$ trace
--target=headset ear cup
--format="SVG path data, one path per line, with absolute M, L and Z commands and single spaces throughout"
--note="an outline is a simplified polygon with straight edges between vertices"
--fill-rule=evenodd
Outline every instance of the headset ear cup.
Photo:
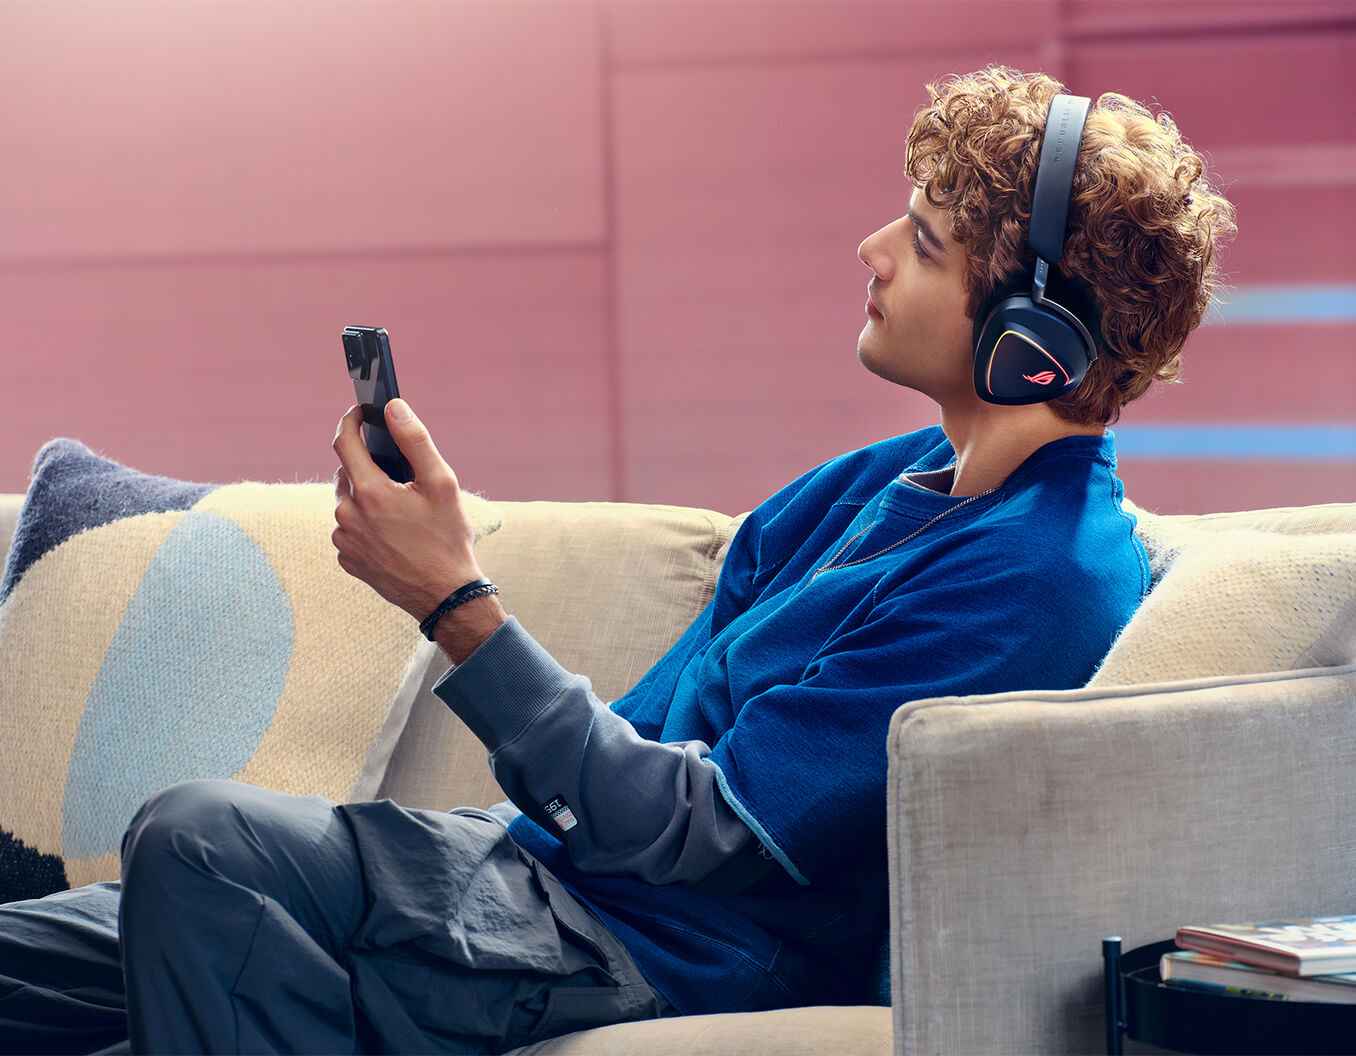
M 1091 99 L 1056 93 L 1048 109 L 1032 197 L 1027 243 L 1036 260 L 1030 277 L 1031 293 L 1009 287 L 981 323 L 977 315 L 974 357 L 974 385 L 979 398 L 995 404 L 1033 404 L 1058 398 L 1077 388 L 1097 354 L 1098 340 L 1080 316 L 1077 296 L 1065 308 L 1059 290 L 1066 287 L 1075 292 L 1080 283 L 1063 282 L 1057 269 L 1063 254 L 1079 151 Z M 1087 314 L 1100 334 L 1095 311 Z
M 1063 310 L 1052 311 L 1047 305 L 1038 305 L 1026 294 L 1014 294 L 999 301 L 979 328 L 974 357 L 974 386 L 981 399 L 998 405 L 1024 405 L 1048 401 L 1070 393 L 1083 380 L 1094 352 L 1083 328 Z

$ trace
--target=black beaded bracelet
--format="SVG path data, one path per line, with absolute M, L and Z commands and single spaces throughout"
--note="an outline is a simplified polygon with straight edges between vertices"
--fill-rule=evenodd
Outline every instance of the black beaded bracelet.
M 434 641 L 434 629 L 441 618 L 449 612 L 469 602 L 479 598 L 499 593 L 499 588 L 488 579 L 482 578 L 466 584 L 452 593 L 427 617 L 419 623 L 419 629 L 429 641 Z

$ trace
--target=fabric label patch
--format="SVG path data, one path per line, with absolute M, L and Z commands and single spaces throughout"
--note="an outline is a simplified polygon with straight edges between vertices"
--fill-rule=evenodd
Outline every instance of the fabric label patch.
M 543 808 L 546 812 L 563 832 L 568 832 L 577 825 L 577 820 L 567 803 L 561 796 L 556 796 L 543 804 Z

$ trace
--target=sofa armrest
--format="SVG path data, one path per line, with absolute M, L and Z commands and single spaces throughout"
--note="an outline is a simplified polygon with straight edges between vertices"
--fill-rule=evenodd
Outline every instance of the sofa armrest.
M 1087 1052 L 1103 1046 L 1100 939 L 1118 933 L 1129 948 L 1172 936 L 1179 924 L 1350 912 L 1356 907 L 1356 840 L 1349 820 L 1356 811 L 1356 665 L 1346 667 L 1138 686 L 923 700 L 900 707 L 889 730 L 889 827 L 894 1028 L 897 1052 Z

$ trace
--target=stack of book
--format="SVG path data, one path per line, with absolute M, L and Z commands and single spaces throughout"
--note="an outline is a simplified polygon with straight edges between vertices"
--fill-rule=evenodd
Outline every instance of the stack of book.
M 1164 954 L 1160 963 L 1160 977 L 1164 982 L 1277 999 L 1356 1004 L 1356 915 L 1272 922 L 1180 927 L 1176 933 L 1176 945 L 1182 949 Z

